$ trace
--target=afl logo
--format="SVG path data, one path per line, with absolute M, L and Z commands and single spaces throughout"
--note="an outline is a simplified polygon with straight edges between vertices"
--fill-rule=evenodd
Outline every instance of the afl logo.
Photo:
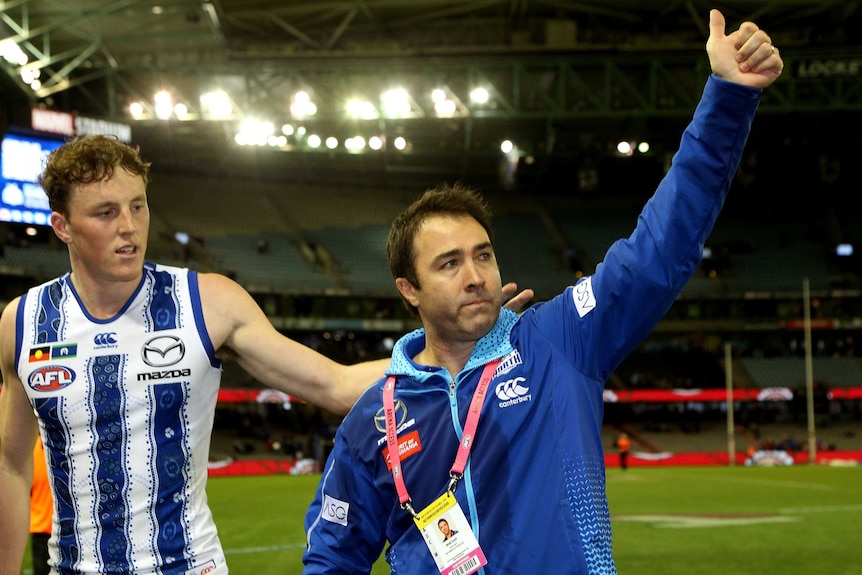
M 179 338 L 175 336 L 164 335 L 153 338 L 145 343 L 142 349 L 142 358 L 145 363 L 152 367 L 164 367 L 173 365 L 178 363 L 183 359 L 185 352 L 185 347 L 183 341 Z
M 396 430 L 400 428 L 405 423 L 407 416 L 407 410 L 406 406 L 402 400 L 396 399 L 394 403 L 394 407 L 396 423 Z M 379 432 L 384 433 L 386 432 L 386 420 L 384 408 L 380 408 L 375 415 L 374 422 L 375 427 Z
M 29 375 L 28 382 L 29 386 L 34 390 L 40 392 L 45 392 L 56 391 L 64 388 L 71 384 L 75 379 L 75 372 L 71 369 L 63 366 L 53 365 L 40 368 Z

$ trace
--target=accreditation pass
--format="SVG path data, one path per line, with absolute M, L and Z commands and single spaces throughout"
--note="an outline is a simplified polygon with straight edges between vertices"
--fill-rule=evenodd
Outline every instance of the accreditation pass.
M 440 572 L 444 575 L 470 575 L 488 563 L 464 513 L 451 492 L 447 492 L 418 513 L 414 519 L 433 557 Z

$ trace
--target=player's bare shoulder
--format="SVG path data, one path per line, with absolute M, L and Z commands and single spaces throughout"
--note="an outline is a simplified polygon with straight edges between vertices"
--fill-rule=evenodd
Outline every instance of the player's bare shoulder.
M 203 314 L 206 327 L 215 348 L 219 349 L 225 342 L 237 325 L 236 306 L 238 299 L 249 295 L 236 282 L 221 274 L 215 273 L 199 273 L 198 278 L 198 283 Z
M 253 320 L 266 319 L 259 307 L 248 292 L 235 281 L 221 274 L 215 273 L 199 273 L 198 282 L 202 308 L 207 330 L 216 349 L 229 342 L 237 329 Z
M 2 312 L 2 317 L 0 317 L 0 357 L 4 363 L 8 360 L 11 360 L 14 353 L 15 345 L 17 310 L 21 301 L 21 296 L 15 298 L 5 306 Z

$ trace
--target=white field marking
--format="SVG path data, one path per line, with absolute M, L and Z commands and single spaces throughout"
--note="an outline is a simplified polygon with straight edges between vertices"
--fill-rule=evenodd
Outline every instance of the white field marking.
M 747 516 L 718 516 L 654 515 L 615 515 L 611 518 L 613 523 L 620 522 L 637 522 L 654 524 L 655 528 L 676 528 L 680 529 L 714 527 L 724 527 L 797 522 L 803 519 L 795 515 L 810 513 L 857 512 L 862 511 L 862 505 L 840 505 L 836 506 L 825 506 L 790 508 L 782 509 L 779 515 Z
M 680 528 L 731 527 L 762 524 L 786 523 L 799 521 L 798 518 L 780 515 L 739 517 L 698 516 L 653 515 L 623 515 L 619 516 L 612 516 L 612 522 L 638 522 L 654 524 L 656 528 Z
M 294 544 L 292 545 L 278 545 L 262 547 L 252 547 L 236 549 L 226 550 L 224 552 L 226 556 L 231 555 L 251 554 L 283 551 L 288 550 L 305 549 L 305 544 Z
M 721 482 L 734 482 L 752 485 L 763 485 L 773 487 L 778 487 L 797 488 L 820 491 L 838 491 L 840 489 L 829 485 L 809 483 L 797 481 L 784 481 L 768 479 L 745 478 L 702 475 L 698 475 L 697 479 L 709 480 Z M 679 480 L 680 475 L 668 476 Z
M 853 512 L 862 511 L 862 504 L 856 505 L 847 505 L 825 506 L 791 508 L 787 508 L 780 510 L 780 513 L 792 514 L 801 513 L 821 513 L 844 512 Z

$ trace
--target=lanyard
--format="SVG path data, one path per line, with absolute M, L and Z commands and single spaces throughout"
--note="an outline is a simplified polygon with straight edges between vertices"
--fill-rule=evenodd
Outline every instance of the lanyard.
M 450 482 L 447 491 L 454 492 L 458 480 L 462 477 L 473 442 L 487 389 L 496 368 L 500 362 L 499 359 L 486 364 L 473 395 L 456 457 L 450 471 Z M 401 506 L 415 517 L 416 513 L 413 509 L 402 473 L 400 456 L 395 418 L 394 391 L 396 380 L 395 376 L 389 376 L 384 386 L 383 395 L 383 401 L 386 430 L 386 438 L 392 473 Z

